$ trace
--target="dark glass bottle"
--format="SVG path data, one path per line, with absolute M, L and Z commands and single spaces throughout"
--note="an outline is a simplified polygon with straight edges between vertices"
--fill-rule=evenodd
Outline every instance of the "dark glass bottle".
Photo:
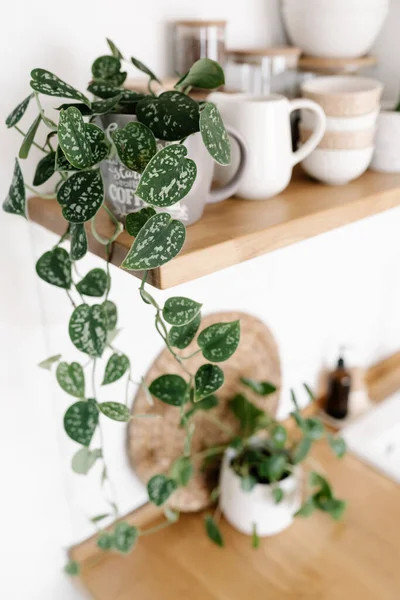
M 343 419 L 347 416 L 349 396 L 351 387 L 351 373 L 346 369 L 343 358 L 339 358 L 336 370 L 331 373 L 329 383 L 328 391 L 325 408 L 326 413 L 332 417 L 338 419 Z

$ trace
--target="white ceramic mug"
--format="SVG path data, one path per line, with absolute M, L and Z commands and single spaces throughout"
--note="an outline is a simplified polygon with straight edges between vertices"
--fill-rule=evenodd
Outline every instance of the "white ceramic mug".
M 282 192 L 290 182 L 293 167 L 307 156 L 317 147 L 325 132 L 326 117 L 321 107 L 316 103 L 307 99 L 297 99 L 289 101 L 286 97 L 275 94 L 260 97 L 243 94 L 228 94 L 217 92 L 209 95 L 208 100 L 216 104 L 226 125 L 232 127 L 243 137 L 247 144 L 247 164 L 244 175 L 236 192 L 238 196 L 251 200 L 264 200 Z M 307 109 L 313 111 L 316 116 L 315 128 L 310 138 L 299 150 L 293 153 L 290 120 L 290 112 L 299 109 Z M 239 156 L 235 142 L 233 145 L 232 165 L 216 168 L 216 179 L 221 182 L 231 175 L 237 169 Z

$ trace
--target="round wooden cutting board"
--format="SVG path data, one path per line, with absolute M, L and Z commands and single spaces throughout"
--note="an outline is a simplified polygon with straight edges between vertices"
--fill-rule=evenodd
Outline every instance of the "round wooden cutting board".
M 220 405 L 206 413 L 198 411 L 193 418 L 195 429 L 192 442 L 192 456 L 210 447 L 226 443 L 231 437 L 208 419 L 214 416 L 234 430 L 238 432 L 238 422 L 228 408 L 228 402 L 237 392 L 244 392 L 251 401 L 275 415 L 278 407 L 281 378 L 280 360 L 277 345 L 270 331 L 262 321 L 246 313 L 232 312 L 213 313 L 202 318 L 201 330 L 217 322 L 227 322 L 239 319 L 241 324 L 241 337 L 238 349 L 230 359 L 220 365 L 225 375 L 225 383 L 217 393 Z M 153 407 L 149 405 L 145 392 L 141 387 L 135 398 L 132 410 L 132 415 L 157 414 L 162 418 L 141 418 L 131 420 L 128 429 L 127 449 L 130 461 L 137 475 L 145 484 L 155 473 L 167 473 L 174 461 L 182 455 L 185 433 L 179 426 L 180 418 L 179 408 L 162 403 L 156 399 Z M 190 512 L 202 509 L 210 504 L 209 494 L 215 483 L 209 481 L 198 467 L 187 487 L 178 489 L 169 500 L 168 505 L 183 512 Z M 188 377 L 166 348 L 156 359 L 144 379 L 148 385 L 161 374 L 172 373 Z M 259 380 L 270 381 L 278 388 L 277 392 L 265 398 L 256 395 L 238 381 L 244 376 Z M 185 361 L 186 368 L 193 373 L 203 364 L 208 362 L 199 354 Z M 180 354 L 189 355 L 198 349 L 196 340 Z

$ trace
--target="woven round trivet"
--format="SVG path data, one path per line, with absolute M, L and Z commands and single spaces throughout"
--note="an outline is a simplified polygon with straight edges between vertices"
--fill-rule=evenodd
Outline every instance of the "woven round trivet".
M 239 428 L 237 421 L 228 408 L 228 402 L 237 392 L 245 392 L 249 399 L 261 408 L 266 409 L 274 416 L 278 407 L 281 382 L 280 362 L 277 345 L 271 333 L 264 323 L 249 314 L 236 312 L 213 313 L 202 318 L 201 330 L 217 322 L 227 322 L 239 319 L 241 326 L 241 335 L 239 347 L 232 357 L 220 365 L 225 375 L 225 383 L 217 393 L 219 405 L 207 413 L 200 411 L 194 415 L 195 430 L 192 442 L 192 456 L 212 446 L 223 444 L 229 440 L 231 436 L 223 431 L 208 418 L 214 416 L 236 432 Z M 130 461 L 137 475 L 146 484 L 155 473 L 167 473 L 174 461 L 183 454 L 183 447 L 185 435 L 183 429 L 179 428 L 180 416 L 179 409 L 155 399 L 154 407 L 149 406 L 144 389 L 139 389 L 133 405 L 132 414 L 158 414 L 162 418 L 148 418 L 132 419 L 128 429 L 127 450 Z M 168 500 L 169 506 L 183 512 L 193 512 L 204 508 L 210 504 L 209 496 L 210 490 L 216 484 L 209 481 L 198 467 L 187 487 L 178 489 Z M 173 373 L 186 377 L 181 368 L 166 348 L 157 358 L 149 370 L 145 378 L 147 385 L 162 374 Z M 277 392 L 265 398 L 255 395 L 249 388 L 245 388 L 239 381 L 240 377 L 250 377 L 258 380 L 271 381 L 278 388 Z M 190 372 L 195 373 L 199 366 L 208 362 L 199 354 L 184 362 Z M 181 355 L 188 355 L 195 351 L 198 347 L 195 340 Z M 194 462 L 196 467 L 202 465 L 199 460 Z

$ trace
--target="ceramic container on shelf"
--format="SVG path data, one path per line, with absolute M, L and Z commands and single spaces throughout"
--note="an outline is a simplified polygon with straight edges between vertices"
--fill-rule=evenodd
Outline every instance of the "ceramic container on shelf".
M 309 175 L 318 180 L 329 185 L 344 185 L 361 176 L 367 170 L 372 158 L 374 147 L 373 146 L 362 149 L 354 149 L 350 150 L 336 149 L 322 149 L 318 148 L 303 160 L 302 167 Z
M 325 116 L 323 110 L 314 102 L 307 99 L 297 99 L 290 101 L 283 96 L 275 94 L 264 96 L 256 96 L 244 94 L 226 94 L 217 92 L 212 94 L 207 98 L 217 105 L 226 124 L 234 128 L 246 141 L 248 152 L 246 169 L 235 194 L 247 200 L 265 200 L 283 191 L 290 182 L 293 167 L 314 150 L 323 136 L 325 127 Z M 316 114 L 316 128 L 308 141 L 296 152 L 292 152 L 292 143 L 290 121 L 291 111 L 307 108 Z M 233 171 L 237 168 L 239 157 L 235 143 L 232 149 L 232 163 L 227 167 L 216 167 L 216 176 L 219 181 L 231 176 Z
M 373 146 L 375 137 L 375 127 L 371 127 L 371 128 L 359 131 L 326 131 L 323 137 L 318 145 L 318 149 L 343 150 L 351 150 L 362 149 Z M 300 124 L 300 139 L 303 144 L 309 139 L 313 131 Z
M 305 54 L 318 57 L 337 58 L 353 58 L 363 56 L 370 50 L 382 27 L 388 13 L 389 0 L 282 0 L 282 15 L 287 32 L 293 44 L 301 48 Z
M 215 163 L 206 149 L 199 133 L 189 136 L 185 142 L 188 152 L 187 156 L 195 161 L 197 168 L 197 173 L 195 181 L 191 190 L 182 200 L 172 206 L 165 209 L 155 209 L 161 212 L 168 212 L 175 218 L 181 220 L 186 226 L 191 225 L 198 221 L 202 216 L 206 203 L 214 203 L 225 200 L 235 194 L 239 184 L 244 175 L 247 158 L 247 152 L 246 145 L 243 139 L 233 128 L 226 127 L 230 137 L 235 141 L 238 154 L 235 168 L 227 182 L 221 188 L 211 189 Z M 127 214 L 138 211 L 148 205 L 135 194 L 141 175 L 126 168 L 116 156 L 102 163 L 101 168 L 104 182 L 106 201 L 112 211 L 118 219 L 124 222 Z M 122 127 L 135 120 L 137 116 L 107 113 L 99 118 L 98 124 L 109 133 L 118 127 Z M 158 141 L 158 149 L 164 147 L 169 142 Z
M 302 496 L 302 484 L 301 471 L 298 467 L 294 473 L 279 482 L 279 487 L 284 491 L 284 499 L 277 505 L 272 494 L 272 487 L 268 484 L 256 484 L 251 492 L 242 491 L 240 478 L 232 469 L 230 464 L 237 452 L 230 447 L 226 452 L 222 464 L 220 480 L 220 507 L 227 521 L 235 528 L 242 533 L 251 535 L 255 525 L 258 536 L 270 536 L 280 533 L 292 524 L 294 515 L 301 506 Z
M 396 173 L 400 173 L 400 111 L 390 110 L 396 103 L 388 103 L 384 110 L 382 110 L 378 118 L 377 131 L 375 142 L 375 149 L 371 164 L 371 169 L 379 172 Z

